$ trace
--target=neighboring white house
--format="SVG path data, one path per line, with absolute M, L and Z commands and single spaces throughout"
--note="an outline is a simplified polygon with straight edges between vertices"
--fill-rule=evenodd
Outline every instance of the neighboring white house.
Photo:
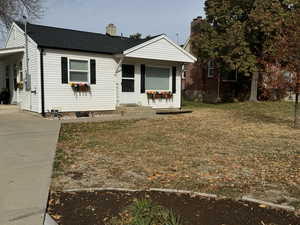
M 10 104 L 19 104 L 22 109 L 44 114 L 53 110 L 58 110 L 62 112 L 95 111 L 115 110 L 118 105 L 132 104 L 157 108 L 179 108 L 181 104 L 181 76 L 183 64 L 194 62 L 195 58 L 172 41 L 165 34 L 146 39 L 135 39 L 117 36 L 113 25 L 109 25 L 107 29 L 108 34 L 92 33 L 31 24 L 27 24 L 27 39 L 25 33 L 25 25 L 21 23 L 13 23 L 4 49 L 0 49 L 0 91 L 5 88 L 9 89 L 11 95 Z

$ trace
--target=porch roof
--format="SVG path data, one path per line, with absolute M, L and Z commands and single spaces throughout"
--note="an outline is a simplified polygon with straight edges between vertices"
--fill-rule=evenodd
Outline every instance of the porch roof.
M 0 49 L 0 59 L 2 59 L 2 58 L 11 56 L 16 55 L 22 53 L 24 53 L 25 50 L 24 47 L 17 47 L 13 48 L 4 48 Z

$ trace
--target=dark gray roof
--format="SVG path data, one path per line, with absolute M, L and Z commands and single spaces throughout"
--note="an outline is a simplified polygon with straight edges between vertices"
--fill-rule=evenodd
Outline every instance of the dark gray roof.
M 124 52 L 126 50 L 143 43 L 158 36 L 145 39 L 137 39 L 125 37 L 105 35 L 104 34 L 87 32 L 53 27 L 32 24 L 28 23 L 27 28 L 27 32 L 30 37 L 37 43 L 39 47 L 48 48 L 62 49 L 69 50 L 75 50 L 89 52 L 111 54 L 116 54 Z M 24 24 L 17 22 L 17 24 L 20 28 L 24 30 Z

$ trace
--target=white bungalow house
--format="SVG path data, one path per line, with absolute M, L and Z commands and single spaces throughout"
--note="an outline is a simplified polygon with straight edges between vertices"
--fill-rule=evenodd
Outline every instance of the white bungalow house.
M 182 66 L 186 63 L 192 63 L 197 59 L 173 42 L 165 34 L 146 39 L 135 39 L 117 36 L 115 27 L 111 23 L 107 28 L 107 34 L 94 33 L 37 25 L 28 23 L 25 30 L 25 24 L 19 23 L 13 23 L 4 49 L 0 49 L 0 92 L 5 89 L 10 91 L 9 104 L 19 104 L 21 109 L 36 112 L 44 115 L 52 110 L 58 110 L 62 112 L 97 111 L 115 110 L 118 105 L 134 104 L 138 106 L 150 106 L 154 108 L 179 108 L 181 104 L 181 80 Z

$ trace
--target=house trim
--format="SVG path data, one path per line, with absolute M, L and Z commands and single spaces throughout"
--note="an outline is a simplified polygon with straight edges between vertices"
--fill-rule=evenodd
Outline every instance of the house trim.
M 68 79 L 69 83 L 82 83 L 89 84 L 90 86 L 91 82 L 91 76 L 90 78 L 91 74 L 90 67 L 91 58 L 87 59 L 82 58 L 78 57 L 71 57 L 73 58 L 68 58 Z M 72 59 L 74 61 L 82 61 L 87 62 L 88 66 L 88 67 L 87 71 L 75 70 L 72 70 L 71 67 L 71 63 Z M 71 81 L 71 72 L 85 72 L 85 73 L 87 72 L 87 81 Z
M 195 57 L 186 51 L 171 40 L 165 35 L 164 34 L 157 37 L 145 42 L 141 44 L 131 48 L 123 52 L 124 55 L 128 57 L 127 55 L 142 48 L 152 44 L 162 39 L 165 39 L 167 41 L 176 48 L 193 61 L 193 62 L 197 60 Z
M 0 55 L 3 54 L 5 55 L 6 54 L 21 53 L 25 51 L 24 47 L 16 47 L 12 48 L 6 48 L 0 49 Z
M 94 51 L 82 50 L 74 49 L 66 48 L 50 47 L 45 46 L 41 45 L 37 46 L 40 48 L 46 49 L 59 50 L 68 51 L 79 52 L 88 53 L 101 54 L 112 55 L 116 55 L 113 53 L 102 52 Z
M 7 38 L 5 42 L 5 45 L 4 46 L 6 47 L 10 38 L 11 34 L 13 29 L 16 24 L 14 22 L 13 24 L 10 28 Z

